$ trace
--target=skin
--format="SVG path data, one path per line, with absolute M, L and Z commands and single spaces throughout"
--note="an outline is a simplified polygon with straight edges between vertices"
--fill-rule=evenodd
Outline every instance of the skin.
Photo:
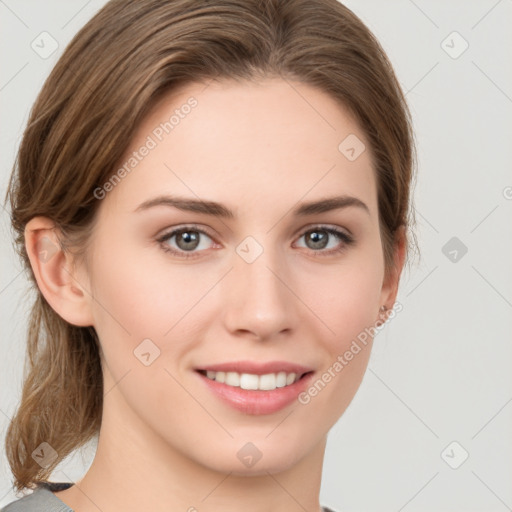
M 319 495 L 326 435 L 353 399 L 367 367 L 372 341 L 305 406 L 296 401 L 277 413 L 256 415 L 239 412 L 217 399 L 193 371 L 198 366 L 237 360 L 283 360 L 310 366 L 320 377 L 365 329 L 378 323 L 380 305 L 393 306 L 404 259 L 404 241 L 401 236 L 396 247 L 396 271 L 386 277 L 378 221 L 376 180 L 366 136 L 345 108 L 324 92 L 304 84 L 271 78 L 258 83 L 226 81 L 192 85 L 161 99 L 139 127 L 126 155 L 138 149 L 155 128 L 193 95 L 199 104 L 101 201 L 98 220 L 89 249 L 89 265 L 76 265 L 70 254 L 59 251 L 45 263 L 37 257 L 37 245 L 44 236 L 58 243 L 52 220 L 38 216 L 30 221 L 24 234 L 39 288 L 55 311 L 73 325 L 94 325 L 103 351 L 104 407 L 97 452 L 89 471 L 69 489 L 55 494 L 77 512 L 125 510 L 197 511 L 320 511 Z M 143 202 L 165 193 L 220 202 L 235 212 L 232 220 L 160 206 L 140 212 L 133 212 Z M 193 223 L 206 231 L 193 258 L 185 259 L 164 251 L 157 238 L 174 228 Z M 299 218 L 290 213 L 298 203 L 344 194 L 357 197 L 367 205 L 369 212 L 354 206 Z M 319 250 L 305 232 L 320 224 L 350 232 L 356 241 L 350 246 L 330 235 L 327 248 Z M 349 161 L 337 147 L 350 134 L 356 134 L 367 148 L 355 161 Z M 249 264 L 235 250 L 248 235 L 257 240 L 264 252 Z M 161 355 L 146 367 L 133 352 L 148 337 L 159 348 Z M 243 466 L 236 453 L 249 441 L 263 454 L 253 467 Z M 175 236 L 166 245 L 180 250 Z M 324 254 L 344 245 L 342 252 Z

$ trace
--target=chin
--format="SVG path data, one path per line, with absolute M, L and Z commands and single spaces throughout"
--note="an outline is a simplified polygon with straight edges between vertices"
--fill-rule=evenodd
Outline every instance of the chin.
M 280 439 L 273 440 L 264 438 L 269 435 L 267 431 L 263 434 L 255 435 L 251 438 L 246 437 L 242 440 L 232 440 L 220 447 L 205 460 L 205 453 L 198 454 L 198 462 L 212 470 L 223 473 L 230 473 L 237 476 L 257 476 L 283 472 L 295 466 L 302 459 L 315 450 L 315 445 L 299 441 L 293 442 L 289 438 L 288 442 L 284 442 Z

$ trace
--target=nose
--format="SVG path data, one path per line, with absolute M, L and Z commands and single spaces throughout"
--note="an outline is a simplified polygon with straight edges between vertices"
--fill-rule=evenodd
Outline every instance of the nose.
M 270 340 L 286 333 L 290 333 L 296 329 L 299 317 L 300 302 L 293 293 L 293 278 L 290 271 L 290 267 L 286 265 L 283 255 L 278 256 L 275 251 L 267 248 L 253 261 L 244 258 L 244 255 L 234 254 L 232 269 L 223 281 L 222 295 L 223 299 L 222 312 L 226 329 L 234 335 L 242 335 L 259 340 Z

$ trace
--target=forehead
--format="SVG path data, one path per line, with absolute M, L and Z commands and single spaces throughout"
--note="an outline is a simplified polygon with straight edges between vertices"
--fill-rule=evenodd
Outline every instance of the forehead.
M 376 188 L 371 152 L 364 133 L 346 108 L 329 95 L 310 85 L 282 79 L 268 79 L 260 82 L 237 82 L 229 80 L 190 84 L 164 96 L 155 104 L 138 128 L 132 141 L 120 164 L 128 170 L 125 177 L 108 196 L 132 211 L 141 201 L 159 193 L 170 193 L 215 200 L 232 205 L 234 209 L 264 201 L 268 203 L 291 202 L 337 194 L 356 195 L 370 206 L 376 202 Z

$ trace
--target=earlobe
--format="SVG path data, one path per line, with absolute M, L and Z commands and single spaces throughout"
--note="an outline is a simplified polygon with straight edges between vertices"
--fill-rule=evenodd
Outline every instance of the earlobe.
M 71 324 L 79 326 L 93 326 L 91 303 L 91 295 L 87 286 L 88 282 L 83 282 L 83 277 L 79 280 L 74 271 L 72 255 L 62 249 L 58 236 L 59 231 L 54 222 L 44 217 L 35 217 L 27 223 L 24 234 L 27 253 L 39 288 L 46 300 L 59 316 Z

